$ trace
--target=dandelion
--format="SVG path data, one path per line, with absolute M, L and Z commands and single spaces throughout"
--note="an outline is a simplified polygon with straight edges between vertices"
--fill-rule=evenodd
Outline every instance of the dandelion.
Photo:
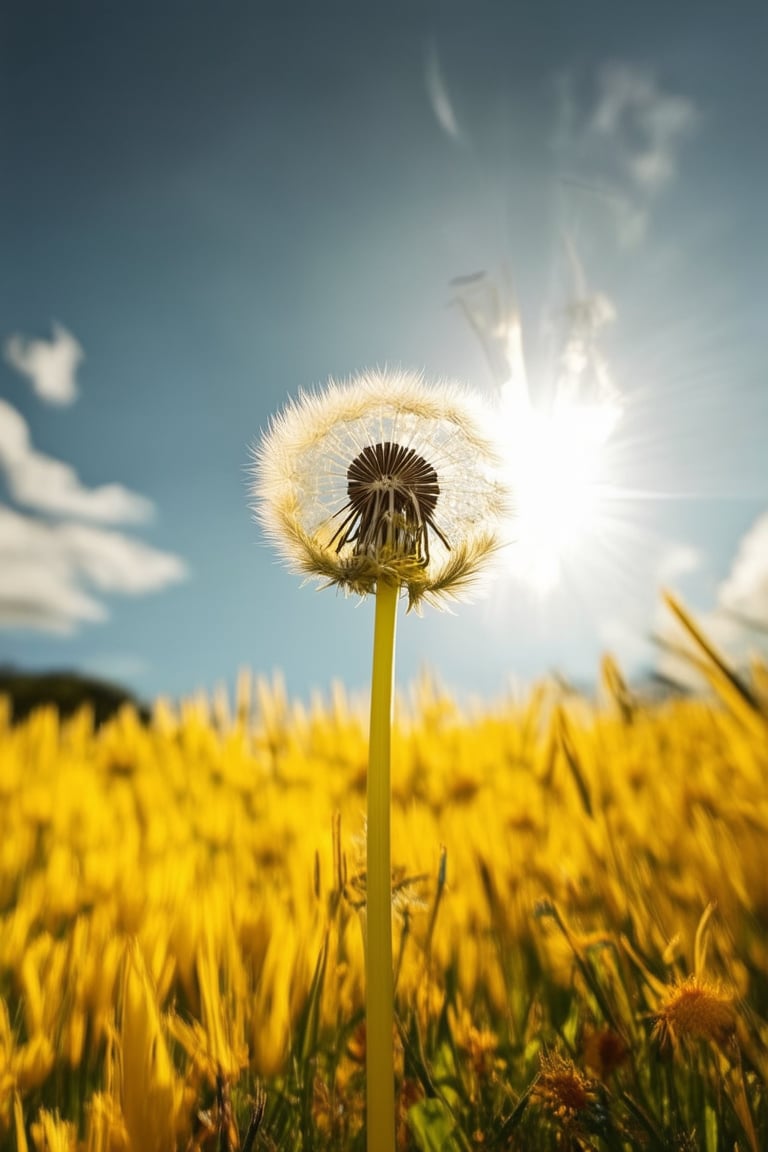
M 679 1043 L 695 1039 L 705 1039 L 723 1047 L 735 1034 L 736 1016 L 732 996 L 715 984 L 699 976 L 690 976 L 685 980 L 677 982 L 670 987 L 654 1017 L 652 1036 L 662 1049 L 677 1048 Z
M 385 582 L 407 589 L 410 607 L 416 607 L 425 599 L 437 604 L 444 597 L 460 596 L 499 544 L 499 522 L 507 507 L 504 487 L 496 475 L 489 416 L 477 398 L 453 385 L 427 386 L 418 374 L 370 372 L 345 385 L 331 383 L 322 391 L 302 395 L 274 419 L 257 452 L 254 489 L 257 517 L 289 566 L 319 580 L 364 595 Z
M 256 454 L 254 493 L 258 519 L 289 565 L 323 583 L 363 595 L 376 593 L 369 749 L 366 885 L 366 1051 L 368 1148 L 391 1152 L 395 1142 L 393 1035 L 394 1010 L 390 836 L 390 748 L 396 607 L 401 590 L 406 589 L 410 608 L 462 594 L 499 543 L 500 527 L 507 503 L 490 437 L 490 421 L 475 398 L 451 385 L 428 387 L 417 374 L 370 372 L 345 385 L 329 384 L 324 391 L 303 395 L 274 419 Z

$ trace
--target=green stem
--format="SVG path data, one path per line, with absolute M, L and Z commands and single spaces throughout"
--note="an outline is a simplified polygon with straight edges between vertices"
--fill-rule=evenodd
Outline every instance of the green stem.
M 370 726 L 367 823 L 367 884 L 366 907 L 367 937 L 366 960 L 366 1052 L 367 1152 L 393 1152 L 395 1144 L 394 1067 L 393 1042 L 394 1010 L 390 828 L 390 755 L 395 633 L 398 586 L 379 581 L 377 585 L 373 657 Z

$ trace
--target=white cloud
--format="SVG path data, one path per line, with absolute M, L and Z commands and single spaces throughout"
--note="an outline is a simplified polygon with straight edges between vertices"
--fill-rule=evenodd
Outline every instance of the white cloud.
M 181 580 L 185 573 L 184 565 L 178 557 L 158 550 L 138 540 L 119 533 L 85 525 L 68 523 L 56 527 L 57 542 L 85 578 L 100 590 L 132 595 L 144 594 Z
M 28 627 L 69 634 L 82 623 L 104 621 L 108 616 L 103 594 L 144 595 L 181 581 L 187 574 L 182 559 L 124 534 L 99 526 L 148 520 L 154 510 L 151 501 L 115 482 L 88 488 L 71 465 L 34 449 L 26 419 L 12 406 L 0 398 L 0 471 L 12 502 L 59 520 L 31 517 L 0 501 L 0 627 Z M 77 398 L 76 369 L 84 355 L 78 341 L 61 326 L 55 325 L 52 341 L 28 340 L 15 334 L 4 345 L 7 363 L 31 379 L 35 393 L 44 401 L 60 405 L 70 404 Z
M 28 339 L 16 333 L 6 341 L 4 352 L 6 361 L 16 370 L 30 379 L 33 389 L 41 400 L 58 405 L 67 405 L 74 402 L 78 394 L 76 379 L 77 369 L 83 358 L 83 350 L 74 336 L 59 324 L 53 324 L 53 339 L 49 341 Z
M 79 623 L 104 621 L 108 615 L 105 604 L 92 593 L 94 588 L 101 592 L 137 595 L 159 590 L 185 578 L 185 567 L 179 558 L 113 531 L 73 523 L 49 524 L 19 513 L 0 503 L 0 627 L 31 627 L 64 633 L 72 632 Z
M 768 624 L 768 513 L 763 513 L 741 540 L 728 577 L 721 585 L 718 594 L 718 599 L 722 608 L 758 622 Z
M 694 612 L 695 620 L 705 636 L 735 669 L 744 668 L 752 654 L 759 653 L 765 658 L 768 647 L 768 634 L 763 630 L 768 624 L 768 513 L 764 513 L 756 521 L 740 542 L 729 573 L 717 590 L 716 607 L 704 612 Z M 686 653 L 696 654 L 696 647 L 666 607 L 662 605 L 658 612 L 656 634 L 668 648 L 659 650 L 657 670 L 691 687 L 701 687 L 702 680 Z M 668 558 L 678 570 L 666 572 L 667 580 L 700 566 L 700 558 L 691 550 L 680 548 L 677 557 L 673 554 Z
M 107 523 L 133 522 L 146 520 L 152 513 L 152 502 L 120 485 L 112 483 L 94 488 L 83 487 L 72 466 L 35 450 L 32 446 L 28 427 L 22 416 L 9 404 L 0 399 L 0 471 L 4 472 L 11 496 L 19 504 L 57 515 L 66 515 Z
M 607 207 L 622 246 L 635 247 L 647 234 L 653 201 L 676 180 L 681 146 L 697 127 L 701 117 L 693 99 L 665 90 L 651 71 L 625 62 L 605 66 L 598 74 L 596 95 L 586 100 L 577 93 L 574 75 L 559 76 L 560 118 L 554 147 L 565 170 L 563 184 L 588 193 Z

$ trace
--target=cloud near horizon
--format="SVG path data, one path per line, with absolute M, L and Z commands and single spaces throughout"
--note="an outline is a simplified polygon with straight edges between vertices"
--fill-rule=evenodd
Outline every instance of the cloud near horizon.
M 768 626 L 768 512 L 764 512 L 741 539 L 728 577 L 721 585 L 718 592 L 718 600 L 721 608 L 762 625 Z
M 718 586 L 715 606 L 707 611 L 694 613 L 696 620 L 707 637 L 737 669 L 745 667 L 753 653 L 768 657 L 768 512 L 761 514 L 740 541 L 728 575 Z M 696 650 L 679 624 L 665 608 L 658 614 L 657 635 L 662 643 L 657 662 L 657 670 L 687 686 L 701 688 L 701 678 L 685 654 Z
M 77 399 L 78 389 L 76 378 L 77 369 L 84 357 L 82 346 L 69 331 L 58 323 L 53 323 L 53 340 L 28 339 L 19 334 L 10 335 L 4 346 L 4 355 L 7 363 L 19 373 L 28 377 L 37 396 L 45 402 L 62 406 L 71 404 Z
M 79 623 L 105 621 L 109 614 L 104 603 L 91 593 L 94 588 L 101 592 L 140 595 L 159 590 L 184 578 L 187 570 L 179 558 L 117 532 L 72 523 L 50 524 L 14 511 L 0 503 L 0 627 L 29 627 L 66 634 L 73 632 Z
M 69 635 L 81 624 L 105 621 L 110 614 L 99 594 L 145 595 L 184 580 L 187 572 L 183 559 L 103 526 L 147 521 L 154 512 L 153 502 L 116 482 L 87 488 L 71 465 L 35 450 L 26 420 L 11 404 L 0 398 L 0 479 L 4 479 L 11 503 L 44 515 L 30 515 L 0 500 L 0 628 L 29 628 Z M 7 363 L 31 378 L 35 393 L 45 401 L 61 405 L 72 403 L 77 397 L 75 371 L 83 352 L 77 340 L 58 325 L 52 343 L 12 337 L 5 345 Z

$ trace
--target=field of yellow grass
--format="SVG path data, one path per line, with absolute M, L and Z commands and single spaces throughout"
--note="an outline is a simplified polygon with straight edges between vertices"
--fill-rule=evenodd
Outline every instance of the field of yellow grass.
M 710 694 L 646 704 L 634 700 L 608 658 L 597 703 L 542 685 L 526 698 L 469 713 L 427 681 L 397 705 L 392 754 L 398 1140 L 400 1149 L 654 1149 L 758 1152 L 768 1146 L 768 670 L 756 665 L 749 683 L 735 679 L 684 615 Z M 46 708 L 16 726 L 0 703 L 0 1150 L 171 1152 L 175 1149 L 360 1149 L 364 1147 L 364 820 L 367 749 L 367 711 L 337 690 L 330 701 L 305 707 L 289 703 L 281 687 L 241 677 L 237 698 L 157 704 L 149 725 L 128 709 L 95 731 L 87 709 L 66 722 Z

